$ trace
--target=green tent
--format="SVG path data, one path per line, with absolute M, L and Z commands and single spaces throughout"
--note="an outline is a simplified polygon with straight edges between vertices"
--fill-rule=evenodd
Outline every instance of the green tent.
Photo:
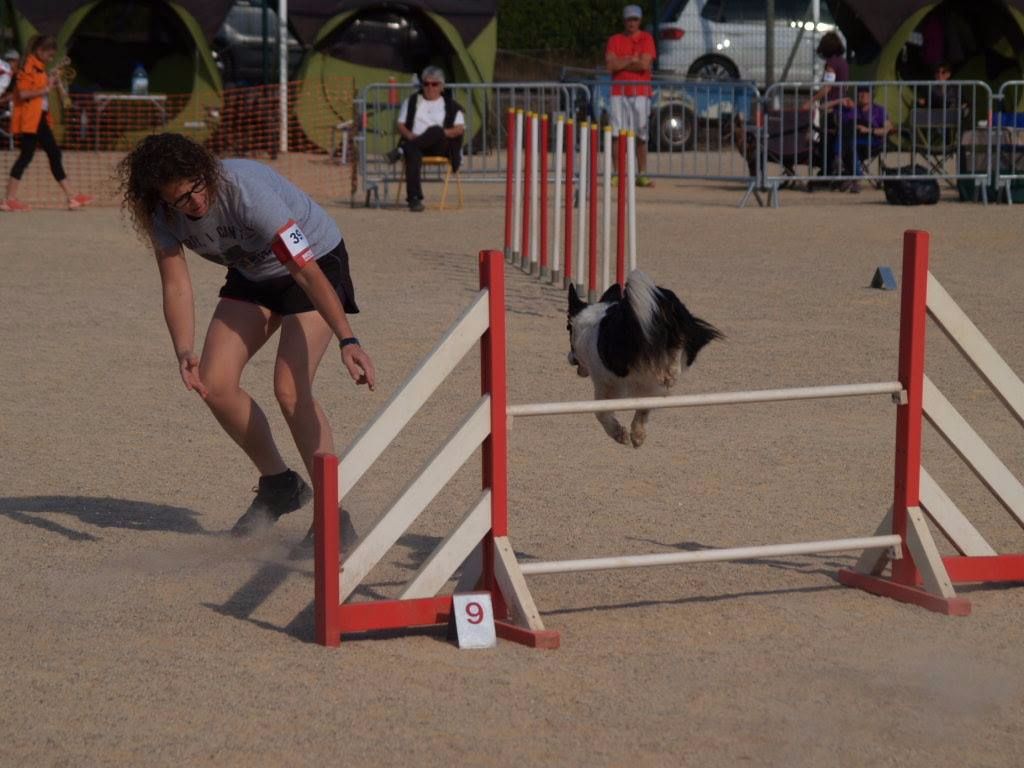
M 56 35 L 62 56 L 68 56 L 76 75 L 69 88 L 73 94 L 93 94 L 91 110 L 85 112 L 87 119 L 112 122 L 117 110 L 131 108 L 136 116 L 143 108 L 151 108 L 161 129 L 186 132 L 203 141 L 210 133 L 222 99 L 222 84 L 209 44 L 231 5 L 230 0 L 69 0 L 13 0 L 13 5 L 38 32 Z M 149 93 L 155 96 L 148 104 L 117 99 L 130 93 L 132 70 L 141 63 L 148 73 Z M 128 131 L 117 141 L 119 149 L 134 142 L 146 130 Z M 64 123 L 59 102 L 53 107 L 60 126 Z M 75 103 L 91 103 L 79 95 Z
M 370 83 L 387 83 L 391 77 L 399 84 L 409 84 L 428 64 L 442 67 L 449 82 L 485 83 L 493 80 L 497 43 L 496 0 L 407 0 L 401 3 L 354 0 L 327 3 L 322 0 L 297 0 L 289 5 L 291 22 L 301 40 L 311 47 L 300 70 L 301 85 L 296 108 L 298 120 L 308 137 L 322 148 L 329 149 L 332 138 L 323 118 L 325 106 L 341 121 L 354 118 L 350 93 L 337 85 L 351 77 L 357 92 Z M 395 110 L 367 114 L 369 136 L 374 137 L 366 151 L 377 154 L 391 148 Z M 486 101 L 483 91 L 475 91 L 470 103 L 464 103 L 468 126 L 479 126 Z
M 995 94 L 1003 83 L 1024 78 L 1024 0 L 830 0 L 830 8 L 848 43 L 852 59 L 851 79 L 883 81 L 932 80 L 936 63 L 949 63 L 955 80 L 985 82 Z M 878 98 L 897 120 L 909 107 L 908 89 L 889 89 Z M 983 119 L 988 104 L 975 105 L 977 119 Z

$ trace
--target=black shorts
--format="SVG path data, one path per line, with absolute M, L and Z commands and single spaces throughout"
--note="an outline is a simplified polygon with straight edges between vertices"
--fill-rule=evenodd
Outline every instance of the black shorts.
M 303 313 L 316 309 L 306 293 L 290 275 L 259 281 L 251 281 L 235 269 L 229 268 L 225 283 L 219 293 L 219 297 L 257 304 L 281 316 Z M 337 293 L 346 314 L 356 314 L 360 311 L 355 300 L 354 289 L 350 274 L 347 251 L 343 240 L 335 248 L 318 259 L 317 263 Z

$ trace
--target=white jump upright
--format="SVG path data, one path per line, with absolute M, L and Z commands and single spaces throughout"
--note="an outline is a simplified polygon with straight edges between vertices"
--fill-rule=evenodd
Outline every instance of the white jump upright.
M 462 570 L 455 592 L 486 590 L 492 595 L 498 636 L 536 647 L 558 647 L 559 633 L 545 629 L 525 577 L 575 572 L 850 551 L 863 553 L 854 568 L 839 571 L 842 583 L 947 614 L 969 614 L 970 602 L 954 593 L 952 583 L 1024 581 L 1024 554 L 997 554 L 920 465 L 922 419 L 927 417 L 1023 527 L 1024 489 L 924 375 L 925 319 L 929 312 L 1023 425 L 1024 421 L 1024 386 L 928 272 L 928 233 L 905 232 L 900 327 L 899 380 L 643 399 L 509 405 L 507 401 L 504 287 L 504 262 L 497 250 L 480 253 L 481 290 L 469 308 L 341 458 L 318 454 L 315 466 L 315 548 L 316 642 L 336 646 L 344 634 L 446 623 L 452 614 L 452 594 L 440 594 L 456 571 Z M 881 395 L 896 403 L 896 441 L 893 506 L 873 535 L 683 552 L 640 554 L 603 554 L 590 558 L 519 563 L 509 538 L 508 483 L 508 430 L 517 418 L 642 408 L 687 407 Z M 341 568 L 339 534 L 339 502 L 479 338 L 481 351 L 481 397 L 381 520 L 359 541 Z M 351 603 L 347 599 L 460 466 L 482 445 L 482 491 L 453 532 L 441 542 L 395 599 Z M 961 554 L 941 557 L 924 518 L 929 517 Z

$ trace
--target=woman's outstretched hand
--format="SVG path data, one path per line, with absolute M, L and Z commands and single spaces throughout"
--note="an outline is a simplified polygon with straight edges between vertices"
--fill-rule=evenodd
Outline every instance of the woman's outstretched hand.
M 349 344 L 341 349 L 342 361 L 352 378 L 358 385 L 366 384 L 372 392 L 375 388 L 375 371 L 373 363 L 368 354 L 357 344 Z
M 199 358 L 191 351 L 186 351 L 178 355 L 179 363 L 179 371 L 183 382 L 188 390 L 195 391 L 205 400 L 207 396 L 207 390 L 199 376 Z

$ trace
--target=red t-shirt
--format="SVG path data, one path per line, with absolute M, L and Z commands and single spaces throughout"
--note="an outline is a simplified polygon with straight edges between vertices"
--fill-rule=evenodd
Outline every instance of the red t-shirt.
M 642 54 L 650 54 L 652 61 L 656 58 L 656 49 L 653 37 L 646 31 L 640 30 L 631 36 L 624 33 L 617 33 L 609 38 L 606 48 L 606 52 L 621 57 L 629 57 Z M 633 86 L 619 84 L 628 81 L 649 83 L 651 79 L 651 71 L 641 72 L 625 70 L 621 70 L 614 73 L 612 77 L 614 83 L 612 89 L 612 95 L 637 96 L 650 96 L 652 91 L 649 84 Z

